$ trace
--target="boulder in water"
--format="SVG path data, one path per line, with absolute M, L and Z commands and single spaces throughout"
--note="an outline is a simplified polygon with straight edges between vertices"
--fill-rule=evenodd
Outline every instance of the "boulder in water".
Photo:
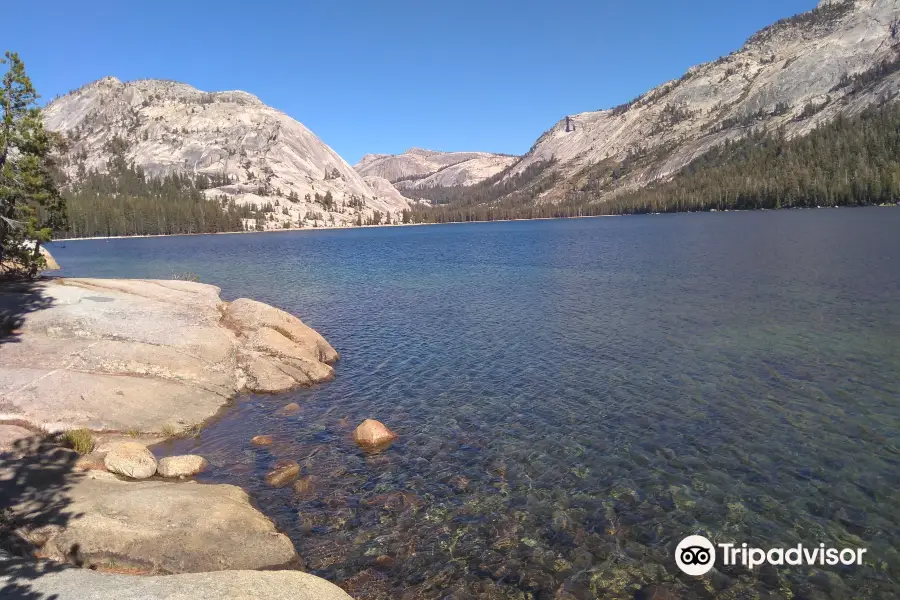
M 297 414 L 302 408 L 296 403 L 291 403 L 278 410 L 276 414 L 279 416 L 291 416 Z
M 267 483 L 274 487 L 283 487 L 289 484 L 299 476 L 301 470 L 299 464 L 290 460 L 277 466 L 267 474 L 265 478 Z
M 398 436 L 381 422 L 371 419 L 367 419 L 358 426 L 354 432 L 354 440 L 364 451 L 371 452 L 377 452 L 388 448 Z

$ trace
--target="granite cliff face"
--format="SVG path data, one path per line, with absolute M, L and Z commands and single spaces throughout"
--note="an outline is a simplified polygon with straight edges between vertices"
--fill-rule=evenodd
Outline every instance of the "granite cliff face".
M 413 148 L 399 155 L 371 154 L 365 155 L 354 167 L 356 171 L 365 176 L 379 176 L 393 183 L 399 190 L 435 187 L 469 186 L 480 182 L 502 171 L 516 162 L 517 157 L 481 152 L 442 152 Z
M 108 142 L 120 137 L 126 144 L 126 157 L 152 176 L 180 173 L 227 177 L 227 184 L 207 191 L 208 196 L 227 196 L 239 202 L 261 205 L 276 202 L 288 211 L 276 210 L 266 227 L 279 229 L 285 221 L 295 225 L 309 212 L 322 214 L 320 225 L 349 225 L 358 219 L 357 206 L 365 219 L 375 211 L 397 213 L 410 206 L 400 194 L 389 191 L 376 192 L 343 159 L 302 124 L 243 91 L 205 93 L 181 82 L 143 80 L 125 83 L 109 76 L 53 101 L 45 109 L 45 126 L 68 137 L 68 175 L 77 177 L 79 163 L 89 170 L 104 171 L 111 154 Z M 330 191 L 337 205 L 330 212 L 315 202 L 316 193 L 323 197 Z M 294 191 L 300 201 L 285 200 Z
M 670 176 L 713 147 L 747 136 L 752 131 L 783 129 L 789 137 L 804 134 L 842 114 L 850 115 L 897 95 L 900 88 L 900 71 L 888 67 L 877 73 L 875 67 L 900 61 L 900 0 L 823 0 L 815 10 L 780 21 L 754 35 L 736 53 L 692 68 L 679 79 L 665 83 L 632 101 L 616 108 L 570 115 L 574 130 L 567 130 L 565 117 L 538 139 L 531 150 L 508 172 L 510 177 L 544 161 L 556 161 L 539 179 L 557 176 L 557 183 L 537 197 L 540 202 L 558 202 L 583 184 L 586 169 L 599 163 L 620 164 L 634 155 L 644 157 L 641 166 L 605 190 L 600 199 Z M 852 84 L 853 77 L 864 75 L 868 84 L 861 88 Z

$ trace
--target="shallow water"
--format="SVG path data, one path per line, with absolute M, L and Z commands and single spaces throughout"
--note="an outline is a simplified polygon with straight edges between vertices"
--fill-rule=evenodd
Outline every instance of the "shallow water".
M 248 296 L 283 307 L 320 331 L 343 354 L 333 383 L 284 395 L 245 397 L 196 437 L 162 446 L 158 453 L 200 452 L 214 465 L 201 479 L 241 485 L 292 539 L 310 571 L 337 582 L 359 598 L 633 598 L 666 591 L 683 598 L 900 598 L 900 266 L 900 209 L 870 209 L 680 215 L 355 230 L 71 242 L 51 249 L 70 276 L 168 277 L 188 270 L 221 287 L 225 298 Z M 863 567 L 720 568 L 702 579 L 679 574 L 671 553 L 679 540 L 691 533 L 763 547 L 829 544 L 869 548 Z M 365 457 L 351 441 L 352 428 L 364 418 L 379 418 L 401 436 L 384 454 Z M 300 462 L 307 489 L 272 489 L 263 475 L 281 458 Z M 257 434 L 272 434 L 277 444 L 262 450 L 248 443 Z M 277 409 L 294 400 L 303 407 L 297 416 L 277 416 Z

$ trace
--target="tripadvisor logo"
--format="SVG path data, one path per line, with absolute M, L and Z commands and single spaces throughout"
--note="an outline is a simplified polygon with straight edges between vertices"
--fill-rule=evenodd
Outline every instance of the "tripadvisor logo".
M 715 562 L 716 552 L 715 547 L 707 538 L 697 535 L 685 537 L 678 545 L 675 552 L 675 558 L 677 566 L 685 573 L 689 575 L 698 576 L 703 575 L 713 568 Z
M 818 547 L 806 548 L 802 544 L 789 548 L 774 548 L 767 550 L 750 547 L 745 542 L 739 546 L 733 543 L 718 543 L 718 548 L 723 566 L 741 565 L 751 569 L 767 563 L 774 566 L 791 565 L 807 565 L 834 566 L 839 564 L 846 565 L 861 565 L 867 548 L 827 548 L 823 542 Z M 683 539 L 675 549 L 675 563 L 684 573 L 694 576 L 704 575 L 712 569 L 716 562 L 717 548 L 704 536 L 692 535 Z

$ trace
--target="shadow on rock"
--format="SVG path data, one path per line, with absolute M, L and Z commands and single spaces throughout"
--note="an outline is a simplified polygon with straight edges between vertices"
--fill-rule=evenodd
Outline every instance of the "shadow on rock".
M 0 344 L 18 341 L 27 314 L 48 308 L 53 304 L 53 300 L 43 294 L 43 284 L 37 280 L 32 282 L 12 282 L 0 284 Z
M 45 574 L 66 568 L 65 564 L 43 561 L 21 560 L 39 558 L 38 549 L 46 538 L 65 526 L 74 515 L 66 510 L 71 502 L 65 493 L 79 474 L 73 472 L 78 455 L 47 438 L 33 437 L 17 441 L 12 451 L 0 454 L 0 551 L 0 599 L 53 599 L 34 590 L 30 582 Z M 79 567 L 78 548 L 74 547 L 69 550 L 70 562 Z

